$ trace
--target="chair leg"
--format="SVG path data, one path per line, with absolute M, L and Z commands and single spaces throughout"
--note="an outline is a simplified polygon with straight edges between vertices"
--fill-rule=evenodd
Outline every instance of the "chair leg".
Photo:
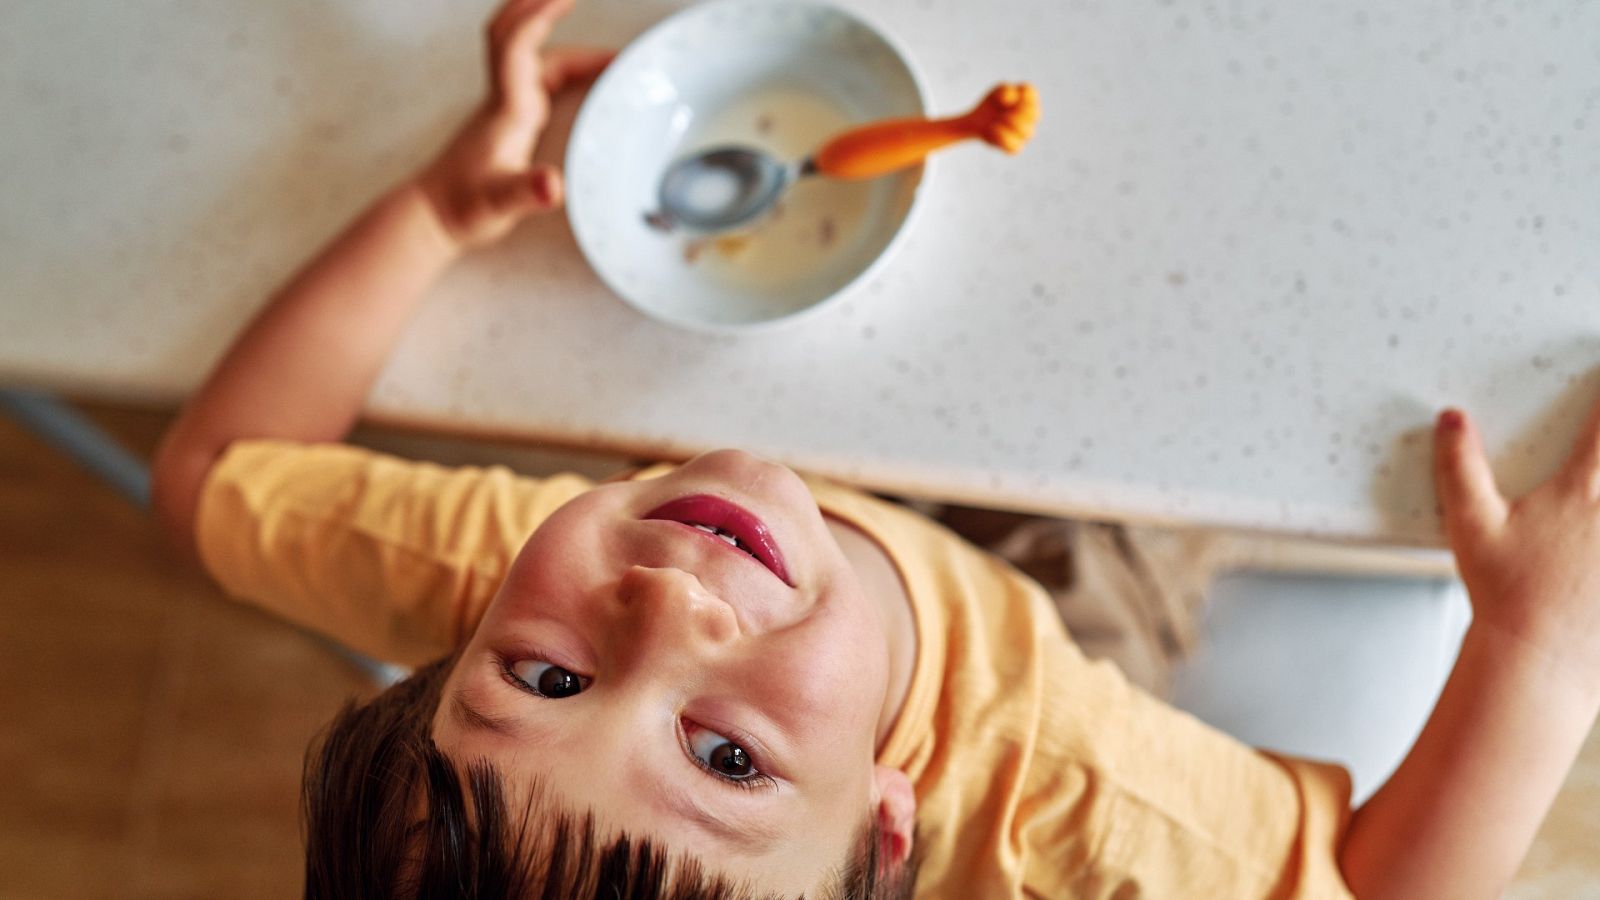
M 116 442 L 111 436 L 85 416 L 53 394 L 29 389 L 0 388 L 0 414 L 4 414 L 107 483 L 142 510 L 150 508 L 150 473 L 147 465 Z M 319 635 L 311 634 L 315 639 L 365 673 L 381 687 L 387 688 L 407 676 L 410 669 L 368 658 Z
M 28 389 L 0 388 L 0 411 L 103 480 L 140 508 L 148 509 L 150 504 L 150 477 L 147 465 L 125 449 L 89 419 L 52 394 Z

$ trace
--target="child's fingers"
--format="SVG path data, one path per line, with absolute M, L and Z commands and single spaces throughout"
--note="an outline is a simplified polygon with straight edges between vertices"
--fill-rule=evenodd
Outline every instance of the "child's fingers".
M 616 50 L 599 48 L 564 47 L 547 52 L 542 62 L 542 84 L 546 92 L 553 95 L 568 85 L 580 83 L 596 78 L 615 57 Z
M 516 23 L 525 19 L 531 10 L 544 0 L 507 0 L 488 23 L 485 30 L 487 45 L 485 59 L 488 71 L 490 90 L 497 102 L 502 101 L 508 79 L 507 66 L 507 49 Z
M 1481 534 L 1493 531 L 1504 522 L 1508 514 L 1508 503 L 1498 489 L 1479 435 L 1468 417 L 1459 410 L 1449 409 L 1441 414 L 1435 429 L 1434 466 L 1436 488 L 1443 508 L 1446 528 L 1454 545 L 1462 527 Z
M 485 199 L 495 214 L 515 219 L 534 213 L 554 209 L 561 204 L 563 193 L 562 179 L 558 169 L 553 166 L 541 166 L 529 172 L 505 177 L 490 184 L 486 190 Z
M 540 0 L 505 0 L 487 24 L 486 31 L 492 47 L 502 45 L 505 36 L 509 33 L 511 24 L 525 14 L 528 7 Z
M 539 49 L 548 37 L 556 22 L 572 8 L 574 0 L 510 0 L 490 23 L 488 30 L 490 78 L 496 98 L 500 103 L 515 108 L 524 108 L 539 84 Z
M 491 20 L 487 27 L 491 53 L 502 52 L 518 42 L 531 39 L 534 48 L 540 45 L 548 36 L 556 21 L 569 12 L 574 4 L 574 0 L 507 0 Z
M 1593 485 L 1600 482 L 1600 403 L 1596 403 L 1592 410 L 1567 463 L 1569 474 L 1581 479 L 1584 484 Z

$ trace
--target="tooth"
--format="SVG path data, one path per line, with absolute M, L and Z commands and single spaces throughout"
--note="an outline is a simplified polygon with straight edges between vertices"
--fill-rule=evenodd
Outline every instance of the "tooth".
M 717 536 L 721 538 L 732 546 L 738 546 L 737 540 L 734 536 L 724 533 L 718 532 Z
M 701 524 L 695 523 L 691 526 L 705 532 L 715 534 L 719 532 L 714 527 Z

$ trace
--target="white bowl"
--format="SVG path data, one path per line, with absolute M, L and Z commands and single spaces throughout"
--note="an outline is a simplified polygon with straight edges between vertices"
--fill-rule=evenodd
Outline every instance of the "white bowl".
M 809 0 L 717 0 L 688 8 L 659 23 L 627 47 L 595 84 L 579 112 L 566 155 L 567 211 L 580 247 L 599 276 L 625 301 L 653 317 L 691 328 L 725 331 L 781 321 L 821 306 L 883 259 L 910 213 L 923 167 L 864 182 L 838 182 L 813 175 L 790 187 L 778 211 L 731 239 L 659 232 L 645 221 L 657 207 L 659 179 L 672 160 L 707 146 L 732 143 L 757 146 L 786 160 L 800 160 L 841 129 L 878 118 L 926 115 L 920 83 L 903 55 L 878 31 L 847 11 Z

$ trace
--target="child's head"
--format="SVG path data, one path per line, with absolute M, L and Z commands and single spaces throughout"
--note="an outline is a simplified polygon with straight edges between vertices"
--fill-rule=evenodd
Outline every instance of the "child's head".
M 395 864 L 418 873 L 431 861 L 417 859 L 428 833 L 436 850 L 459 841 L 440 830 L 453 815 L 475 854 L 492 844 L 486 819 L 499 815 L 513 837 L 527 809 L 532 846 L 498 851 L 515 858 L 544 860 L 562 810 L 577 811 L 562 842 L 590 860 L 622 833 L 666 852 L 766 894 L 828 896 L 845 879 L 912 873 L 913 798 L 905 775 L 873 762 L 890 705 L 887 618 L 877 599 L 867 594 L 804 484 L 791 471 L 738 452 L 705 454 L 659 479 L 610 483 L 583 494 L 554 513 L 527 542 L 472 637 L 453 661 L 423 670 L 388 696 L 336 723 L 307 776 L 309 874 L 356 851 L 352 843 L 405 845 Z M 372 816 L 385 810 L 397 823 L 379 827 Z M 373 737 L 388 730 L 397 736 L 385 747 Z M 591 815 L 595 841 L 580 840 Z M 368 712 L 389 702 L 398 712 Z M 719 527 L 727 538 L 692 525 Z

